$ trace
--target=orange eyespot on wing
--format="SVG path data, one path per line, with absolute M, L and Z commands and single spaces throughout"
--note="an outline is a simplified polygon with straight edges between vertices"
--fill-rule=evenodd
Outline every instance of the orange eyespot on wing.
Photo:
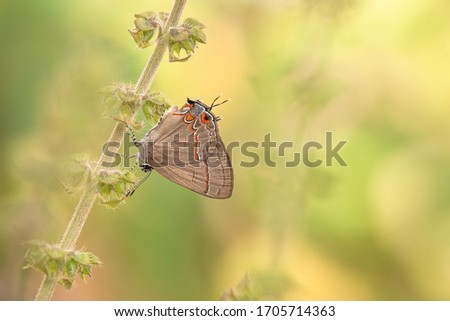
M 202 113 L 201 116 L 201 122 L 205 124 L 211 123 L 210 122 L 211 120 L 210 115 L 209 117 L 206 113 Z
M 186 121 L 184 122 L 190 123 L 196 118 L 190 113 L 192 112 L 187 112 L 184 119 Z

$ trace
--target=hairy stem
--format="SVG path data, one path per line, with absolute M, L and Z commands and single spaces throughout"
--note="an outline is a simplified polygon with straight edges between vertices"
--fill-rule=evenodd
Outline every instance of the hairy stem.
M 171 11 L 162 33 L 161 37 L 157 41 L 156 46 L 137 83 L 135 89 L 135 93 L 140 94 L 148 91 L 163 58 L 164 54 L 167 49 L 167 37 L 169 28 L 177 25 L 179 21 L 187 0 L 175 0 Z M 93 206 L 97 197 L 96 181 L 91 179 L 81 196 L 76 208 L 60 242 L 61 249 L 66 250 L 74 250 L 78 238 Z M 49 278 L 45 276 L 36 296 L 35 300 L 50 300 L 53 294 L 59 276 Z M 117 142 L 121 143 L 126 130 L 124 123 L 117 122 L 109 138 L 109 142 Z M 103 153 L 99 158 L 91 175 L 95 178 L 107 157 Z M 117 146 L 114 150 L 111 147 L 111 151 L 116 152 L 120 146 Z M 133 118 L 137 112 L 135 109 Z

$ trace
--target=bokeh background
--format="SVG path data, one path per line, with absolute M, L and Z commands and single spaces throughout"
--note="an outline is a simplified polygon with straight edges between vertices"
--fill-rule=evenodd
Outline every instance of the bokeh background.
M 450 3 L 445 0 L 426 1 L 350 0 L 227 0 L 211 1 L 189 0 L 183 17 L 195 17 L 207 26 L 207 45 L 201 46 L 187 63 L 162 63 L 151 90 L 161 91 L 172 104 L 182 104 L 187 96 L 209 102 L 220 93 L 233 100 L 214 111 L 225 119 L 220 124 L 223 141 L 261 141 L 269 131 L 276 142 L 292 141 L 298 152 L 306 141 L 325 142 L 325 132 L 333 132 L 333 141 L 347 140 L 341 154 L 348 166 L 286 168 L 282 163 L 293 155 L 271 157 L 279 162 L 274 169 L 262 163 L 250 169 L 239 166 L 246 157 L 234 151 L 235 191 L 231 200 L 211 200 L 176 185 L 154 173 L 126 204 L 113 211 L 96 204 L 77 245 L 100 256 L 103 264 L 86 284 L 79 279 L 72 290 L 56 289 L 54 300 L 217 300 L 227 290 L 250 292 L 255 299 L 327 300 L 450 300 Z M 135 83 L 152 50 L 138 50 L 127 30 L 133 27 L 133 14 L 148 10 L 169 11 L 173 1 L 116 0 L 24 1 L 0 0 L 0 134 L 0 299 L 32 300 L 43 275 L 38 271 L 22 270 L 25 240 L 36 239 L 58 242 L 80 195 L 67 193 L 57 180 L 64 174 L 57 170 L 60 159 L 82 152 L 96 159 L 113 126 L 113 120 L 103 117 L 101 89 L 117 81 Z M 137 134 L 142 137 L 150 125 Z M 323 149 L 316 156 L 323 159 Z

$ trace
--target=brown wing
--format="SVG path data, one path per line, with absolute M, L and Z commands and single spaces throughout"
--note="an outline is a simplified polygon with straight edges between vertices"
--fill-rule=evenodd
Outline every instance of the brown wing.
M 164 177 L 182 186 L 208 197 L 224 199 L 231 196 L 233 188 L 233 173 L 230 160 L 223 143 L 218 134 L 217 123 L 212 120 L 206 124 L 202 122 L 200 117 L 194 118 L 189 115 L 189 107 L 184 107 L 180 110 L 173 108 L 164 115 L 158 125 L 151 130 L 143 141 L 148 142 L 148 148 L 145 148 L 145 161 Z

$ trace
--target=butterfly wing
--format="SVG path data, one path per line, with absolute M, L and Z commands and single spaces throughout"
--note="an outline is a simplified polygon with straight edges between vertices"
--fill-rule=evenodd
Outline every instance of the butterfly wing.
M 144 161 L 166 178 L 182 186 L 208 197 L 224 199 L 231 196 L 233 188 L 233 173 L 230 159 L 226 151 L 225 146 L 218 133 L 218 127 L 213 115 L 208 120 L 208 114 L 196 116 L 192 115 L 189 105 L 185 105 L 181 110 L 173 106 L 161 119 L 157 126 L 153 128 L 141 142 L 148 146 L 143 146 Z

